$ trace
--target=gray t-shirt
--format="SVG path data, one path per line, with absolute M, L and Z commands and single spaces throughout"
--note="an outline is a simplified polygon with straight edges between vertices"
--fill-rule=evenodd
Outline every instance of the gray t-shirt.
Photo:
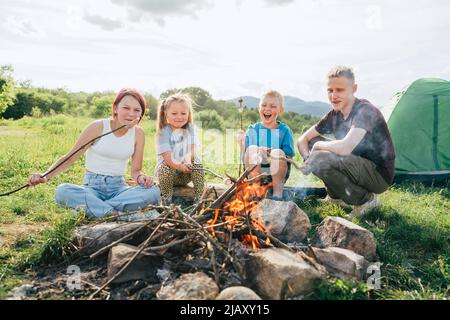
M 198 146 L 198 141 L 196 131 L 194 126 L 190 123 L 184 128 L 173 130 L 171 126 L 167 125 L 161 129 L 159 134 L 157 137 L 157 156 L 158 154 L 157 164 L 155 172 L 157 176 L 157 172 L 160 166 L 164 161 L 162 154 L 169 151 L 171 152 L 172 158 L 175 161 L 181 162 L 186 161 L 185 156 L 189 153 L 191 145 Z M 197 163 L 198 159 L 196 156 L 195 160 Z

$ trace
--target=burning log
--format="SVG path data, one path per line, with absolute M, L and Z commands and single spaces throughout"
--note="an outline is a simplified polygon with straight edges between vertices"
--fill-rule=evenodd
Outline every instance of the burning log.
M 220 196 L 216 201 L 211 204 L 210 209 L 215 209 L 219 207 L 225 202 L 232 197 L 237 190 L 237 187 L 247 178 L 250 173 L 256 169 L 257 165 L 254 166 L 245 170 L 243 174 L 239 177 L 233 185 L 232 187 L 231 187 Z

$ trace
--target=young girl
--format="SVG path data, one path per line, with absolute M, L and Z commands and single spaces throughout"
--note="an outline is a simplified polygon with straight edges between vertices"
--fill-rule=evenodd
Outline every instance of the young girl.
M 181 93 L 177 93 L 163 100 L 158 109 L 157 130 L 157 149 L 158 159 L 155 173 L 158 177 L 161 190 L 161 195 L 164 203 L 169 204 L 172 200 L 174 186 L 186 185 L 188 182 L 193 181 L 195 195 L 194 200 L 197 202 L 201 198 L 204 187 L 204 173 L 200 161 L 196 155 L 196 146 L 198 142 L 193 123 L 193 113 L 192 102 L 189 96 Z
M 46 182 L 67 169 L 86 152 L 86 172 L 82 186 L 66 183 L 59 185 L 56 191 L 56 200 L 59 205 L 78 210 L 83 209 L 90 216 L 94 218 L 101 218 L 107 215 L 120 215 L 124 212 L 141 209 L 150 204 L 157 204 L 160 200 L 160 190 L 153 184 L 153 179 L 142 172 L 142 164 L 145 138 L 143 129 L 136 126 L 141 120 L 145 112 L 146 100 L 137 90 L 125 88 L 121 90 L 117 95 L 112 105 L 112 118 L 95 121 L 85 128 L 78 140 L 70 152 L 56 161 L 47 171 L 49 171 L 67 158 L 72 153 L 92 139 L 125 125 L 126 127 L 100 138 L 88 147 L 87 151 L 83 148 L 75 154 L 66 162 L 47 176 L 43 178 L 41 173 L 34 173 L 27 183 L 31 186 Z M 127 187 L 124 176 L 130 156 L 131 158 L 131 175 L 139 186 L 133 187 Z M 128 215 L 127 221 L 147 217 L 141 214 Z

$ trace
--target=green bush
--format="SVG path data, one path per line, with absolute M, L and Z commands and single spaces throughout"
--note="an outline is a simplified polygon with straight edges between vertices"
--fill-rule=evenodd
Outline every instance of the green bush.
M 205 111 L 200 111 L 196 116 L 196 120 L 201 122 L 203 130 L 204 129 L 216 129 L 222 131 L 224 130 L 224 121 L 222 117 L 214 110 L 203 110 Z
M 2 116 L 9 119 L 9 118 L 18 119 L 23 117 L 27 115 L 31 117 L 33 108 L 38 108 L 43 114 L 60 113 L 63 109 L 66 102 L 63 98 L 58 97 L 46 92 L 39 92 L 34 89 L 20 89 L 17 93 L 12 105 L 9 106 L 5 111 Z
M 41 118 L 43 115 L 41 109 L 37 107 L 33 107 L 31 112 L 31 116 L 34 118 Z
M 0 68 L 0 116 L 3 111 L 13 104 L 14 85 L 14 81 L 12 77 L 13 69 L 11 65 L 2 65 Z
M 111 109 L 115 96 L 111 95 L 108 96 L 96 97 L 93 100 L 93 104 L 94 108 L 92 112 L 92 117 L 97 118 L 107 117 L 111 115 Z

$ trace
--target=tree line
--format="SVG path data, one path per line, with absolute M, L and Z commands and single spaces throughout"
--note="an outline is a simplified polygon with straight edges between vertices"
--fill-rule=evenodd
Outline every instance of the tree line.
M 115 96 L 115 92 L 109 91 L 100 91 L 88 93 L 84 92 L 71 92 L 64 88 L 51 89 L 32 86 L 30 81 L 17 82 L 13 77 L 13 67 L 9 65 L 0 66 L 0 118 L 11 119 L 19 119 L 26 116 L 37 117 L 42 117 L 54 114 L 65 114 L 77 117 L 88 117 L 95 118 L 108 117 L 111 112 L 111 106 Z M 158 107 L 161 100 L 176 92 L 183 92 L 189 94 L 194 101 L 195 121 L 201 121 L 203 128 L 223 130 L 230 128 L 236 128 L 240 126 L 241 118 L 244 129 L 252 123 L 259 121 L 259 116 L 257 108 L 245 107 L 241 115 L 238 109 L 238 106 L 229 101 L 221 100 L 215 100 L 208 91 L 198 87 L 168 89 L 156 97 L 148 93 L 144 93 L 148 106 L 146 117 L 155 121 Z M 300 133 L 319 119 L 308 115 L 301 115 L 294 112 L 287 112 L 280 116 L 280 120 L 288 125 L 294 132 Z

